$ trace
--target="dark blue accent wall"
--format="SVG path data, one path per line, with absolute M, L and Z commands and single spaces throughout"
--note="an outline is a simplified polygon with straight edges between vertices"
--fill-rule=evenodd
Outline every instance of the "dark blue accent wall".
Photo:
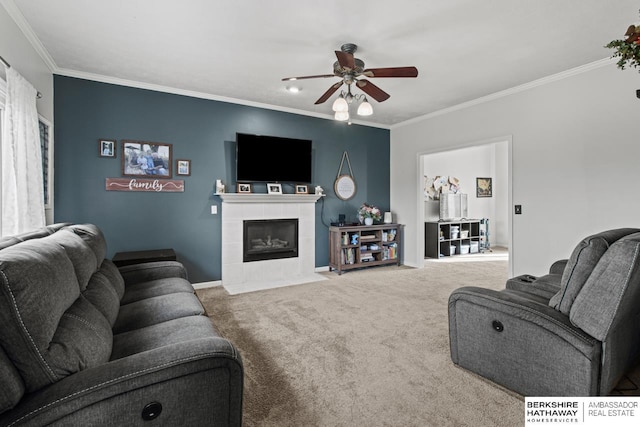
M 389 130 L 356 125 L 265 109 L 84 80 L 56 75 L 54 79 L 55 148 L 54 209 L 56 222 L 94 223 L 102 229 L 107 239 L 109 258 L 116 252 L 174 247 L 180 261 L 184 263 L 193 282 L 221 280 L 221 200 L 214 193 L 215 179 L 222 179 L 229 191 L 235 191 L 234 140 L 237 132 L 313 140 L 313 185 L 321 185 L 328 195 L 316 204 L 316 267 L 328 266 L 328 224 L 343 212 L 349 220 L 356 220 L 356 210 L 364 201 L 389 211 Z M 174 179 L 185 179 L 185 191 L 181 193 L 118 192 L 105 190 L 105 179 L 121 177 L 122 139 L 128 139 L 172 144 Z M 356 197 L 343 202 L 334 195 L 333 186 L 344 150 L 348 152 L 357 186 Z M 117 159 L 98 157 L 99 138 L 118 140 Z M 175 176 L 175 159 L 191 159 L 191 176 Z M 255 192 L 266 192 L 265 183 L 254 185 Z M 283 192 L 294 193 L 293 186 L 284 184 Z M 218 215 L 211 215 L 211 205 L 218 205 Z M 286 167 L 286 153 L 282 163 L 279 167 Z

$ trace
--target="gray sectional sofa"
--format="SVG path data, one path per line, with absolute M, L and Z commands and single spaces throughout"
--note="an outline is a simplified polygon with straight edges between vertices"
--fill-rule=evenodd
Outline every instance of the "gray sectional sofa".
M 233 344 L 219 335 L 196 296 L 182 265 L 176 261 L 148 263 L 117 268 L 106 256 L 106 241 L 98 227 L 88 224 L 56 224 L 33 232 L 0 240 L 0 426 L 43 425 L 132 425 L 239 426 L 242 420 L 243 367 L 240 355 Z
M 577 245 L 568 260 L 559 261 L 552 266 L 548 274 L 539 278 L 527 275 L 509 280 L 504 290 L 500 291 L 469 286 L 456 289 L 449 297 L 449 325 L 451 358 L 454 363 L 525 396 L 579 396 L 608 395 L 622 377 L 640 364 L 640 229 L 622 228 L 605 231 L 585 238 Z

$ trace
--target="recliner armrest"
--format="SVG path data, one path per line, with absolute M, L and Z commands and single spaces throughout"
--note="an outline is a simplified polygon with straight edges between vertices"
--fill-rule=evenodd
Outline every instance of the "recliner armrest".
M 58 421 L 69 425 L 84 420 L 104 419 L 115 425 L 137 425 L 142 423 L 141 414 L 145 404 L 159 402 L 163 409 L 157 421 L 164 424 L 183 425 L 207 423 L 217 425 L 241 425 L 243 381 L 243 368 L 241 358 L 235 347 L 228 340 L 217 337 L 207 337 L 170 345 L 139 353 L 79 372 L 25 397 L 18 406 L 0 416 L 0 425 L 46 425 Z
M 557 274 L 562 275 L 566 266 L 568 262 L 568 259 L 561 259 L 563 260 L 558 260 L 556 261 L 550 266 L 549 271 L 550 274 Z

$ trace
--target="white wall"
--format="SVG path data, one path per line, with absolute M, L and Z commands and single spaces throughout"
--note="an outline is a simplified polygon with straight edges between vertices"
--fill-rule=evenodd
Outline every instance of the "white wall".
M 15 9 L 15 5 L 0 0 L 0 55 L 17 71 L 24 77 L 42 94 L 42 98 L 37 100 L 37 110 L 48 122 L 53 123 L 53 73 L 14 21 L 5 7 Z M 0 78 L 5 79 L 4 66 L 0 65 Z
M 567 73 L 568 77 L 486 102 L 391 129 L 391 206 L 399 223 L 405 224 L 405 264 L 422 267 L 423 246 L 418 217 L 421 201 L 420 154 L 464 147 L 484 140 L 497 142 L 510 138 L 512 162 L 512 204 L 522 204 L 523 215 L 514 215 L 510 206 L 513 238 L 511 249 L 512 274 L 544 274 L 554 260 L 568 257 L 578 241 L 591 233 L 617 227 L 640 226 L 640 197 L 636 194 L 640 173 L 640 145 L 637 122 L 640 111 L 640 101 L 634 92 L 640 87 L 639 74 L 632 70 L 621 71 L 611 61 L 602 66 L 584 67 L 583 72 Z
M 461 149 L 428 154 L 423 157 L 424 175 L 434 178 L 436 176 L 454 176 L 460 180 L 460 192 L 467 194 L 468 206 L 468 218 L 490 218 L 490 236 L 492 245 L 508 246 L 508 231 L 506 222 L 502 220 L 508 212 L 507 173 L 508 164 L 504 163 L 507 151 L 507 142 L 487 144 Z M 489 198 L 476 198 L 476 181 L 477 177 L 492 177 L 493 195 Z M 439 203 L 435 201 L 427 201 L 425 205 L 425 219 L 430 219 L 434 212 L 436 221 L 439 215 Z M 503 172 L 498 167 L 504 168 Z

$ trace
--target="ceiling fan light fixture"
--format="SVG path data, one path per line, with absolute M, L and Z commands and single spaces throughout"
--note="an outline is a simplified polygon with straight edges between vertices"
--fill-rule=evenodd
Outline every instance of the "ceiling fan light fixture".
M 288 86 L 286 87 L 287 91 L 291 92 L 292 93 L 297 93 L 301 91 L 300 87 L 291 85 L 293 86 Z
M 366 97 L 364 97 L 364 99 L 360 104 L 357 111 L 357 114 L 361 116 L 369 116 L 373 114 L 373 111 L 372 106 L 368 101 Z
M 337 111 L 334 116 L 335 120 L 341 121 L 345 121 L 349 120 L 349 112 L 347 111 Z
M 348 104 L 342 94 L 334 101 L 332 108 L 334 112 L 348 112 Z

